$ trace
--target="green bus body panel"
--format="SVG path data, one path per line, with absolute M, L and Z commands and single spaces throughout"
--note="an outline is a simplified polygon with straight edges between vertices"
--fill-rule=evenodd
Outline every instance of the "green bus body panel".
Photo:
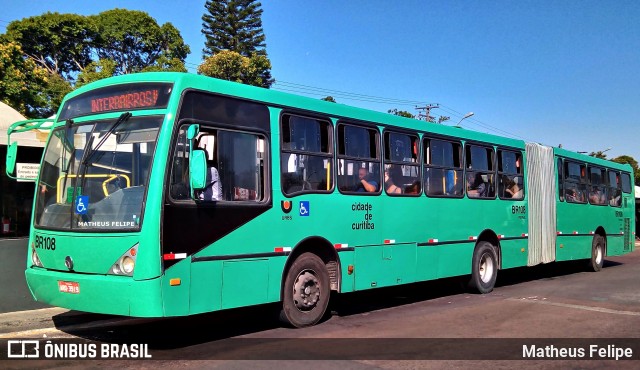
M 501 268 L 504 269 L 526 266 L 528 258 L 528 239 L 519 239 L 517 240 L 504 240 L 500 241 L 501 261 Z
M 145 317 L 160 317 L 165 316 L 162 305 L 161 279 L 136 281 L 129 277 L 119 276 L 72 274 L 36 268 L 28 268 L 25 273 L 27 282 L 32 294 L 35 299 L 52 305 L 70 309 L 98 313 Z M 79 294 L 63 293 L 59 291 L 58 281 L 79 283 Z
M 191 276 L 191 265 L 189 259 L 185 259 L 166 271 L 162 280 L 162 298 L 164 305 L 164 316 L 185 316 L 189 314 L 189 300 Z M 180 279 L 179 285 L 171 285 L 171 279 Z
M 416 248 L 415 244 L 396 244 L 392 245 L 387 245 L 356 248 L 356 266 L 355 274 L 356 290 L 362 290 L 370 288 L 391 286 L 417 281 L 415 280 L 416 262 Z
M 280 301 L 280 285 L 286 257 L 233 260 L 218 260 L 193 263 L 191 269 L 190 314 L 196 314 L 217 310 Z
M 36 230 L 34 235 L 44 238 L 55 238 L 55 249 L 36 248 L 37 253 L 45 268 L 62 271 L 69 271 L 64 262 L 67 256 L 71 257 L 74 263 L 73 273 L 90 273 L 107 274 L 114 263 L 132 247 L 138 243 L 139 235 L 107 234 L 96 234 L 78 233 L 74 234 Z M 30 258 L 27 263 L 31 265 Z
M 268 277 L 269 273 L 269 263 L 267 259 L 259 259 L 247 261 L 223 261 L 222 291 L 222 309 L 232 308 L 263 303 L 268 301 L 268 288 L 270 284 Z
M 190 290 L 190 312 L 193 314 L 203 313 L 222 309 L 222 269 L 223 261 L 207 261 L 207 262 L 192 263 L 191 274 L 192 274 Z
M 85 311 L 146 317 L 179 316 L 279 301 L 286 265 L 290 264 L 299 247 L 333 249 L 336 244 L 348 245 L 348 249 L 337 252 L 339 292 L 348 292 L 469 274 L 477 238 L 483 237 L 498 241 L 501 269 L 526 266 L 528 258 L 528 189 L 523 201 L 431 198 L 422 194 L 417 197 L 395 197 L 382 194 L 373 196 L 341 194 L 335 186 L 330 194 L 305 194 L 288 197 L 282 194 L 279 119 L 284 112 L 325 117 L 335 127 L 338 122 L 363 122 L 415 131 L 428 135 L 440 135 L 524 151 L 523 141 L 439 125 L 428 125 L 424 122 L 191 74 L 177 73 L 142 73 L 110 78 L 86 85 L 70 93 L 65 100 L 97 88 L 122 83 L 149 82 L 172 82 L 174 89 L 166 109 L 132 110 L 133 115 L 166 115 L 158 136 L 144 207 L 141 231 L 134 233 L 68 233 L 35 229 L 31 235 L 56 237 L 56 250 L 36 250 L 46 269 L 31 267 L 30 255 L 27 262 L 26 278 L 36 300 L 58 306 Z M 269 188 L 270 209 L 190 256 L 163 270 L 162 254 L 180 246 L 161 246 L 164 199 L 167 188 L 166 179 L 172 147 L 171 140 L 182 95 L 188 88 L 264 103 L 270 109 L 271 141 L 268 145 Z M 556 261 L 591 257 L 592 232 L 603 229 L 607 237 L 607 256 L 628 253 L 634 249 L 629 223 L 633 218 L 633 194 L 624 194 L 623 207 L 596 206 L 557 202 L 557 229 L 565 234 L 577 231 L 580 235 L 557 237 Z M 133 277 L 105 275 L 114 262 L 137 243 L 139 248 Z M 630 166 L 587 157 L 554 147 L 555 155 L 630 172 Z M 122 112 L 110 112 L 73 119 L 77 123 L 99 119 L 117 119 Z M 57 281 L 77 282 L 80 287 L 80 294 L 60 293 Z M 78 273 L 69 272 L 64 263 L 65 256 L 72 256 Z M 299 215 L 300 201 L 309 202 L 308 215 Z M 291 212 L 285 212 L 279 205 L 284 201 L 292 202 Z M 275 253 L 276 249 L 292 250 L 288 253 Z M 307 244 L 311 237 L 319 241 L 313 245 Z

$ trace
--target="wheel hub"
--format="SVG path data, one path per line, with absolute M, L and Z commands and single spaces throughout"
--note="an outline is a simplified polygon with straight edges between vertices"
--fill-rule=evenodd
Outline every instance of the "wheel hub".
M 479 266 L 479 273 L 481 280 L 485 283 L 490 282 L 494 272 L 493 259 L 486 253 L 482 255 L 481 260 Z
M 294 284 L 293 299 L 297 308 L 301 310 L 310 310 L 316 305 L 319 300 L 321 291 L 319 282 L 316 276 L 311 271 L 302 271 L 297 277 Z

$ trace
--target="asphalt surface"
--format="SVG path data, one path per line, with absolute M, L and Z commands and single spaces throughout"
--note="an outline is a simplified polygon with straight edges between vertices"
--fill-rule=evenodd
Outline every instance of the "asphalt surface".
M 23 338 L 43 338 L 62 343 L 69 338 L 101 344 L 145 343 L 155 360 L 131 360 L 115 362 L 111 360 L 79 361 L 75 360 L 13 361 L 0 364 L 0 368 L 101 368 L 105 367 L 144 368 L 202 368 L 257 369 L 277 367 L 283 369 L 306 367 L 325 369 L 429 368 L 460 368 L 479 367 L 506 368 L 523 367 L 560 369 L 571 368 L 636 368 L 640 357 L 640 247 L 627 256 L 606 258 L 604 269 L 597 273 L 585 272 L 583 261 L 500 271 L 495 291 L 485 295 L 468 294 L 458 278 L 342 295 L 332 301 L 332 316 L 317 326 L 303 329 L 284 328 L 274 317 L 277 306 L 268 305 L 182 318 L 160 319 L 135 319 L 51 309 L 0 315 L 0 340 Z M 522 347 L 534 345 L 543 348 L 551 345 L 589 349 L 589 345 L 628 347 L 634 351 L 635 361 L 604 360 L 599 358 L 560 360 L 522 360 Z

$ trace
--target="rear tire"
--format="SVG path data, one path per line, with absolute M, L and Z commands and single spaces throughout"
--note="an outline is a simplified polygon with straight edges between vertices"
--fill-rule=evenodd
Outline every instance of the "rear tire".
M 280 315 L 280 319 L 284 322 L 298 328 L 310 326 L 315 324 L 321 320 L 324 316 L 329 302 L 330 292 L 329 276 L 325 264 L 317 255 L 310 253 L 302 253 L 295 261 L 288 270 L 287 275 L 284 282 L 282 308 Z
M 604 259 L 605 253 L 606 255 L 605 241 L 604 237 L 600 235 L 595 235 L 592 242 L 592 249 L 591 258 L 588 264 L 588 268 L 590 271 L 597 272 L 601 270 L 603 266 Z
M 479 293 L 484 294 L 491 292 L 494 288 L 497 277 L 498 263 L 495 249 L 491 243 L 484 241 L 478 243 L 474 251 L 472 262 L 472 275 L 468 285 L 471 289 Z

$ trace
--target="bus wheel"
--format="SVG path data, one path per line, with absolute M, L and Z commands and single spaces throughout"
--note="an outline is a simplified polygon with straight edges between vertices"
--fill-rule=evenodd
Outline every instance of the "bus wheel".
M 605 242 L 604 238 L 600 235 L 595 235 L 592 242 L 592 249 L 591 258 L 588 264 L 589 270 L 596 272 L 601 270 L 603 265 L 605 253 Z
M 290 268 L 285 279 L 284 286 L 282 308 L 280 315 L 280 319 L 286 323 L 298 328 L 314 325 L 321 320 L 324 315 L 328 305 L 330 294 L 329 276 L 324 262 L 317 256 L 311 253 L 302 253 L 295 261 Z
M 472 262 L 472 275 L 469 284 L 470 288 L 482 294 L 488 293 L 493 290 L 497 277 L 497 272 L 498 266 L 496 253 L 494 247 L 488 242 L 485 241 L 478 243 L 474 251 Z

